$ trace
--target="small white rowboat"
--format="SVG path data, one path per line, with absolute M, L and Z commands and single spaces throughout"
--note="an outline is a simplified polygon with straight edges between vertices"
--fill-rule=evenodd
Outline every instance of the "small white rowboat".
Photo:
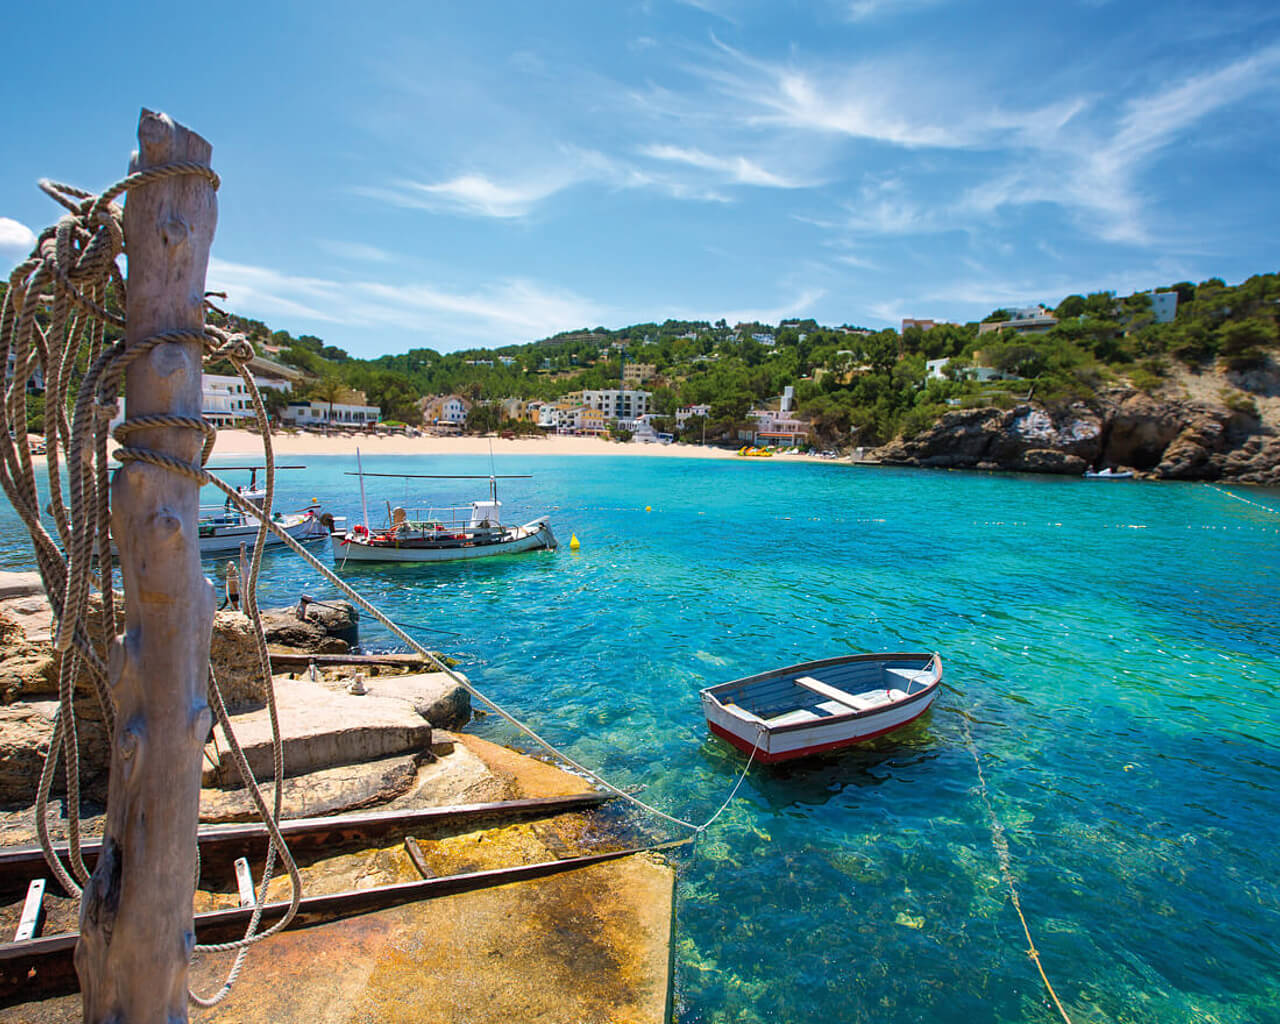
M 876 653 L 846 656 L 804 663 L 713 686 L 701 691 L 702 706 L 711 732 L 762 763 L 774 763 L 848 746 L 886 734 L 915 720 L 930 707 L 942 680 L 942 666 L 938 653 Z

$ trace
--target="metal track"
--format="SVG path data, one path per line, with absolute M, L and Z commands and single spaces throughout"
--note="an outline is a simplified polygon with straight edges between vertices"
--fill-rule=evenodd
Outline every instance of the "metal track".
M 290 928 L 304 927 L 359 913 L 370 912 L 410 902 L 473 891 L 516 882 L 534 880 L 643 853 L 672 849 L 688 844 L 692 838 L 648 846 L 505 868 L 479 871 L 372 888 L 303 898 Z M 74 932 L 0 946 L 0 1002 L 6 1005 L 29 1001 L 37 996 L 74 990 L 78 984 L 72 959 L 78 937 Z M 253 907 L 237 907 L 195 915 L 195 926 L 200 943 L 241 934 L 253 912 Z M 285 901 L 265 905 L 261 928 L 282 915 L 289 904 Z

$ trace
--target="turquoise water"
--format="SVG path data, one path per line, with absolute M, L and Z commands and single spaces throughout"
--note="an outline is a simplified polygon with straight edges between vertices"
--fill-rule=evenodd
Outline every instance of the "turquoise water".
M 870 649 L 938 649 L 948 681 L 930 713 L 902 732 L 856 751 L 750 772 L 737 800 L 680 863 L 676 1013 L 681 1022 L 1000 1022 L 1056 1020 L 1007 892 L 974 762 L 980 757 L 990 803 L 1006 832 L 1012 873 L 1047 973 L 1074 1022 L 1280 1022 L 1280 750 L 1280 515 L 1201 485 L 1120 483 L 789 463 L 547 457 L 497 460 L 498 473 L 535 473 L 502 486 L 509 521 L 551 509 L 561 551 L 434 568 L 361 567 L 345 576 L 430 644 L 456 656 L 475 684 L 571 753 L 670 813 L 704 821 L 732 787 L 743 759 L 707 735 L 696 693 L 701 686 L 796 661 Z M 348 459 L 311 459 L 306 473 L 280 474 L 283 493 L 357 515 L 360 502 Z M 334 595 L 289 553 L 270 554 L 263 573 L 264 604 Z M 480 496 L 457 481 L 370 482 L 371 497 L 446 502 Z M 489 459 L 368 458 L 365 469 L 387 472 L 487 473 Z M 6 505 L 0 565 L 25 564 Z M 491 716 L 473 728 L 506 743 L 520 738 Z M 1239 491 L 1280 510 L 1280 491 Z M 366 625 L 368 646 L 389 646 L 387 634 Z

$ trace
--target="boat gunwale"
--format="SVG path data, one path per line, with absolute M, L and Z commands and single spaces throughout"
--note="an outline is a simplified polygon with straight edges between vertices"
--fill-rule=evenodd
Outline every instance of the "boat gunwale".
M 942 660 L 937 652 L 892 652 L 848 655 L 797 664 L 719 684 L 700 690 L 703 700 L 709 699 L 726 714 L 748 725 L 763 727 L 766 733 L 771 736 L 811 730 L 831 723 L 862 718 L 873 718 L 919 702 L 927 698 L 931 699 L 943 678 Z M 922 689 L 898 701 L 868 709 L 849 708 L 845 711 L 833 713 L 816 721 L 797 722 L 784 725 L 771 726 L 769 722 L 745 708 L 740 708 L 749 718 L 719 701 L 719 694 L 734 687 L 745 686 L 793 674 L 801 675 L 820 668 L 853 663 L 915 659 L 926 658 L 924 668 L 936 661 L 936 674 Z

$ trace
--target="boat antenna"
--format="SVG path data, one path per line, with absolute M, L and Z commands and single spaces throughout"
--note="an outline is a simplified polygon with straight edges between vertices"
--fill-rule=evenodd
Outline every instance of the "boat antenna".
M 356 450 L 358 473 L 360 481 L 360 487 L 363 523 L 367 534 L 369 530 L 369 524 L 363 474 L 359 447 Z
M 490 497 L 492 502 L 497 503 L 496 486 L 496 466 L 491 437 L 488 442 L 491 466 L 490 481 Z

